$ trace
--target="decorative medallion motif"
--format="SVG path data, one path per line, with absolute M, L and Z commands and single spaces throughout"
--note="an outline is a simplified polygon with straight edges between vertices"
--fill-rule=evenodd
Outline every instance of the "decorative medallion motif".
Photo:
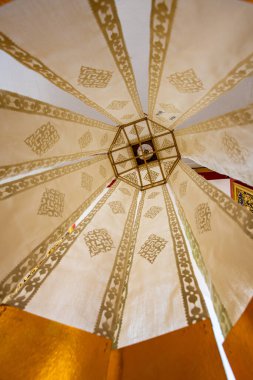
M 90 231 L 84 235 L 84 239 L 90 253 L 91 258 L 92 257 L 99 254 L 100 253 L 109 252 L 114 246 L 111 237 L 106 229 L 95 229 L 91 231 Z
M 144 217 L 152 219 L 156 217 L 162 210 L 162 208 L 157 206 L 154 206 L 150 207 L 148 211 L 144 214 Z
M 135 172 L 131 173 L 128 174 L 123 176 L 123 178 L 124 178 L 130 181 L 131 182 L 136 183 L 134 184 L 138 184 L 138 180 L 137 176 Z
M 120 118 L 123 120 L 127 120 L 131 119 L 136 115 L 132 114 L 128 114 L 124 115 Z
M 161 103 L 159 104 L 162 109 L 168 113 L 180 113 L 180 109 L 179 111 L 173 104 L 169 104 Z
M 169 174 L 171 169 L 174 164 L 175 161 L 167 161 L 165 162 L 164 163 L 164 170 L 167 176 Z
M 57 190 L 53 189 L 45 189 L 47 190 L 43 193 L 39 209 L 38 211 L 38 215 L 46 215 L 50 217 L 62 217 L 63 212 L 64 208 L 64 200 L 65 194 L 62 193 Z
M 237 140 L 233 137 L 226 133 L 225 133 L 222 138 L 222 142 L 223 144 L 224 150 L 227 155 L 234 163 L 241 164 L 245 164 L 246 160 L 247 150 L 242 148 L 239 144 Z
M 103 165 L 100 165 L 99 171 L 100 175 L 104 178 L 106 177 L 106 172 L 107 174 L 106 169 Z
M 150 176 L 151 178 L 151 180 L 155 182 L 157 178 L 159 175 L 158 173 L 153 170 L 149 169 L 149 175 L 147 171 L 146 176 L 145 174 L 144 178 L 146 181 L 150 181 Z
M 107 107 L 107 109 L 114 110 L 120 110 L 124 108 L 129 102 L 130 101 L 121 101 L 115 100 L 111 102 Z
M 158 193 L 160 192 L 153 192 L 150 194 L 149 195 L 147 198 L 149 199 L 153 199 L 160 194 Z
M 82 87 L 97 88 L 106 88 L 111 78 L 113 73 L 111 71 L 98 69 L 82 66 L 80 70 L 80 72 L 78 80 L 78 84 L 84 86 Z
M 179 188 L 179 194 L 181 198 L 186 194 L 187 188 L 187 184 L 188 182 L 186 181 L 182 181 L 184 182 L 180 183 Z
M 197 228 L 200 234 L 201 233 L 211 231 L 211 223 L 210 225 L 211 217 L 211 211 L 209 206 L 208 203 L 202 203 L 198 205 L 195 210 L 195 220 Z
M 82 187 L 87 190 L 90 191 L 92 190 L 93 182 L 93 177 L 88 174 L 84 172 L 83 174 L 82 172 L 81 183 L 81 187 Z
M 43 125 L 37 129 L 34 133 L 27 138 L 26 137 L 25 142 L 32 150 L 32 151 L 38 155 L 41 155 L 45 153 L 51 148 L 59 141 L 60 137 L 57 131 L 53 125 L 49 122 L 48 123 Z
M 125 212 L 125 210 L 121 202 L 119 201 L 111 201 L 113 202 L 109 202 L 108 204 L 114 214 L 124 214 Z
M 131 194 L 131 192 L 126 188 L 120 188 L 119 190 L 125 195 L 130 196 Z
M 158 236 L 152 233 L 141 247 L 140 251 L 137 253 L 140 255 L 150 262 L 152 265 L 155 260 L 159 254 L 164 248 L 167 243 L 165 239 Z
M 121 154 L 119 154 L 117 158 L 117 161 L 114 161 L 117 163 L 121 161 L 123 161 L 127 159 L 126 157 Z M 126 167 L 127 163 L 128 162 L 123 162 L 119 164 L 118 165 L 124 169 Z
M 173 74 L 168 77 L 170 83 L 175 86 L 178 91 L 182 93 L 191 93 L 198 92 L 204 89 L 202 81 L 198 78 L 194 70 L 190 69 L 183 72 L 178 72 Z
M 107 143 L 108 139 L 108 134 L 107 133 L 103 135 L 100 141 L 100 145 L 103 146 Z
M 83 149 L 87 147 L 93 140 L 93 138 L 90 132 L 91 131 L 88 131 L 86 132 L 80 137 L 78 141 L 81 149 Z
M 137 125 L 136 124 L 136 128 L 139 135 L 141 134 L 144 129 L 144 127 Z M 135 135 L 136 135 L 136 131 L 134 125 L 130 131 L 130 134 Z

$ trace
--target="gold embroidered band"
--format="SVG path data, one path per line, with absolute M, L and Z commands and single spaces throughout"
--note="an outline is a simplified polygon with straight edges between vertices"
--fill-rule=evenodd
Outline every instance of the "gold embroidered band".
M 12 92 L 4 90 L 0 90 L 0 108 L 7 109 L 19 112 L 38 115 L 46 116 L 62 120 L 69 121 L 94 127 L 104 130 L 113 131 L 117 132 L 117 127 L 104 123 L 94 119 L 91 119 L 85 116 L 71 111 L 64 108 L 57 107 L 48 103 Z
M 225 114 L 194 125 L 187 128 L 182 129 L 178 131 L 175 131 L 175 135 L 177 136 L 207 132 L 227 128 L 244 125 L 251 124 L 253 123 L 253 104 L 250 104 L 248 107 L 236 110 Z
M 107 0 L 105 5 L 104 0 L 89 0 L 90 5 L 95 16 L 98 24 L 107 42 L 109 48 L 112 54 L 116 64 L 124 80 L 132 99 L 136 109 L 140 117 L 143 117 L 143 113 L 142 108 L 136 86 L 136 83 L 132 67 L 127 50 L 124 39 L 114 0 Z
M 208 318 L 208 314 L 203 296 L 199 288 L 198 283 L 193 270 L 187 246 L 172 202 L 166 185 L 163 185 L 162 187 L 170 228 L 173 244 L 173 248 L 181 286 L 181 289 L 184 306 L 185 314 L 188 325 L 192 324 L 204 319 Z
M 70 165 L 68 165 L 54 169 L 45 171 L 41 173 L 29 176 L 10 182 L 5 183 L 0 186 L 0 200 L 3 200 L 34 187 L 52 180 L 63 176 L 91 165 L 97 162 L 107 159 L 107 156 L 97 156 L 97 157 Z
M 171 32 L 177 4 L 177 0 L 172 0 L 172 2 L 169 10 L 165 2 L 161 2 L 160 0 L 152 0 L 152 5 L 150 27 L 150 46 L 149 69 L 149 92 L 148 114 L 152 118 L 159 88 L 167 51 L 168 46 L 170 39 Z
M 135 190 L 131 207 L 127 219 L 121 240 L 110 277 L 105 291 L 100 309 L 94 331 L 94 333 L 108 338 L 113 341 L 113 347 L 117 348 L 118 341 L 127 294 L 127 286 L 133 259 L 133 254 L 143 206 L 145 194 L 145 190 L 143 193 L 138 207 L 136 219 L 135 216 L 139 191 Z
M 194 235 L 190 225 L 188 222 L 182 207 L 177 197 L 176 196 L 176 201 L 179 214 L 185 229 L 186 234 L 191 246 L 193 256 L 199 268 L 205 279 L 207 285 L 210 291 L 211 296 L 216 314 L 219 321 L 222 332 L 225 338 L 232 326 L 230 319 L 226 310 L 224 306 L 221 302 L 220 298 L 213 284 L 210 280 L 201 252 L 199 245 Z

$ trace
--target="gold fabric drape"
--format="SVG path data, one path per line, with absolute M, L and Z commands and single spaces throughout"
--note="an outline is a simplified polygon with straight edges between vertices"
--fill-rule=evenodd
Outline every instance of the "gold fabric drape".
M 191 159 L 202 166 L 205 166 L 213 170 L 227 175 L 232 178 L 237 179 L 252 186 L 253 184 L 253 140 L 252 136 L 253 130 L 253 105 L 249 105 L 248 107 L 231 112 L 197 124 L 192 126 L 175 132 L 177 142 L 181 155 Z
M 8 91 L 0 90 L 0 142 L 1 146 L 0 159 L 0 178 L 12 176 L 39 168 L 52 166 L 58 163 L 77 160 L 90 155 L 107 152 L 117 130 L 117 128 L 62 108 Z

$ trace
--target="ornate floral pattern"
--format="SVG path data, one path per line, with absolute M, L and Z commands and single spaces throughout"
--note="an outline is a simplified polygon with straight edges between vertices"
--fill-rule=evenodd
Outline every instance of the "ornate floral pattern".
M 111 71 L 82 66 L 80 70 L 80 72 L 78 80 L 78 84 L 84 86 L 82 87 L 100 88 L 106 88 L 111 78 L 113 73 Z
M 202 203 L 198 205 L 195 210 L 195 220 L 197 228 L 200 234 L 201 233 L 211 231 L 211 211 L 209 206 L 208 203 Z
M 90 175 L 84 172 L 82 173 L 81 182 L 81 187 L 82 187 L 87 190 L 90 191 L 91 191 L 93 184 L 93 177 Z
M 144 217 L 152 219 L 156 217 L 162 210 L 162 208 L 157 206 L 151 206 L 144 215 Z
M 125 210 L 122 204 L 122 202 L 118 201 L 111 201 L 113 202 L 109 202 L 108 204 L 114 214 L 124 214 L 125 212 Z
M 167 242 L 165 239 L 154 234 L 151 234 L 145 242 L 141 247 L 140 251 L 137 253 L 140 255 L 150 262 L 152 264 L 153 264 L 159 254 L 164 248 L 166 246 Z
M 86 132 L 80 137 L 78 141 L 81 149 L 83 149 L 87 147 L 93 140 L 93 138 L 90 132 L 91 131 L 88 131 Z
M 202 81 L 198 78 L 194 70 L 190 69 L 185 71 L 171 74 L 168 78 L 170 83 L 175 86 L 178 91 L 182 93 L 191 93 L 198 92 L 204 89 Z
M 225 134 L 222 137 L 222 142 L 224 150 L 227 155 L 234 163 L 241 164 L 245 164 L 246 162 L 247 150 L 242 148 L 236 139 L 232 136 L 227 133 L 223 133 Z
M 100 253 L 111 251 L 113 247 L 114 247 L 113 242 L 107 230 L 105 229 L 94 229 L 85 234 L 84 237 L 85 242 L 89 250 L 91 257 L 92 257 L 99 254 Z
M 46 215 L 50 217 L 57 217 L 62 216 L 64 208 L 64 200 L 65 194 L 62 193 L 54 189 L 46 189 L 42 196 L 41 203 L 38 211 L 38 215 Z
M 47 124 L 43 125 L 37 129 L 34 133 L 25 139 L 25 143 L 32 149 L 32 151 L 38 155 L 41 155 L 45 153 L 51 148 L 59 141 L 60 137 L 57 131 L 53 125 L 49 122 Z
M 124 108 L 129 102 L 130 101 L 123 101 L 115 100 L 111 102 L 107 107 L 107 109 L 116 110 L 120 110 Z

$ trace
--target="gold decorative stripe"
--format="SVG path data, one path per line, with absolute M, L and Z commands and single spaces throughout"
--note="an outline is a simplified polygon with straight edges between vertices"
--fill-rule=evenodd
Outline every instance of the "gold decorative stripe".
M 217 204 L 232 220 L 238 224 L 238 225 L 244 232 L 247 235 L 252 239 L 253 237 L 253 215 L 247 209 L 242 207 L 220 190 L 212 185 L 201 176 L 193 170 L 187 165 L 180 161 L 179 164 L 181 168 L 209 198 Z
M 248 106 L 248 107 L 236 110 L 217 117 L 212 118 L 208 120 L 183 129 L 178 130 L 175 131 L 175 135 L 178 136 L 192 134 L 212 131 L 227 128 L 244 125 L 251 124 L 253 123 L 253 104 Z
M 246 58 L 234 67 L 223 79 L 218 82 L 210 89 L 206 95 L 205 95 L 187 111 L 183 115 L 177 119 L 178 120 L 169 127 L 173 129 L 191 116 L 205 107 L 215 100 L 221 95 L 230 90 L 234 87 L 242 80 L 252 75 L 253 73 L 253 53 Z
M 76 113 L 64 108 L 57 107 L 48 103 L 40 101 L 36 99 L 25 96 L 12 92 L 4 90 L 0 90 L 0 108 L 11 110 L 24 113 L 46 116 L 58 119 L 86 125 L 86 126 L 90 126 L 105 130 L 116 132 L 119 129 L 115 126 L 112 126 L 94 119 L 91 119 L 83 115 Z
M 91 204 L 99 195 L 104 189 L 107 184 L 112 179 L 108 179 L 95 191 L 91 194 L 89 198 L 85 201 L 62 223 L 34 249 L 2 280 L 0 284 L 0 302 L 9 294 L 15 291 L 15 289 L 20 281 L 22 281 L 23 277 L 37 265 L 39 261 L 43 259 L 43 258 L 51 247 L 60 239 L 64 236 L 67 230 L 82 214 Z M 69 234 L 66 238 L 71 240 L 76 233 L 75 231 L 79 231 L 78 227 L 69 237 Z M 114 188 L 112 185 L 111 189 L 105 194 L 111 194 L 110 190 L 113 189 L 117 186 L 118 182 L 116 180 Z
M 142 193 L 142 197 L 138 209 L 136 220 L 135 219 L 139 190 L 135 190 L 132 203 L 130 209 L 120 243 L 112 270 L 103 298 L 97 320 L 94 331 L 94 333 L 108 338 L 113 341 L 113 347 L 117 349 L 117 344 L 121 326 L 125 302 L 127 295 L 127 285 L 132 264 L 135 243 L 140 222 L 140 219 L 144 201 L 145 192 Z
M 98 153 L 102 154 L 106 152 L 106 150 L 100 150 L 94 151 L 84 152 L 60 156 L 56 156 L 38 160 L 27 161 L 12 165 L 0 166 L 0 179 L 7 178 L 5 177 L 15 176 L 21 173 L 28 172 L 37 168 L 47 167 L 54 165 L 57 163 L 76 160 Z
M 108 159 L 107 156 L 97 156 L 97 157 L 70 165 L 68 165 L 54 169 L 45 171 L 41 173 L 33 175 L 27 176 L 23 178 L 0 185 L 0 200 L 3 200 L 22 192 L 37 186 L 43 183 L 48 182 L 56 178 L 58 178 L 76 171 L 91 165 L 95 163 L 103 160 Z
M 112 120 L 117 123 L 121 122 L 113 116 L 100 106 L 91 100 L 83 94 L 77 90 L 69 83 L 52 71 L 45 65 L 39 60 L 18 46 L 10 39 L 2 33 L 0 33 L 0 48 L 8 54 L 27 67 L 42 75 L 43 76 L 58 87 L 67 92 L 73 95 L 88 105 Z
M 171 32 L 177 4 L 177 0 L 173 0 L 171 4 L 170 11 L 164 0 L 162 3 L 160 0 L 152 0 L 152 5 L 150 25 L 150 46 L 149 69 L 149 91 L 148 114 L 152 118 L 159 88 L 166 56 L 168 45 L 170 40 Z
M 98 24 L 107 42 L 109 48 L 111 52 L 116 64 L 124 80 L 132 99 L 138 113 L 140 117 L 143 117 L 143 113 L 142 108 L 137 89 L 134 74 L 127 50 L 122 31 L 120 21 L 118 17 L 117 11 L 114 0 L 107 0 L 105 5 L 104 0 L 89 0 L 90 5 L 95 16 Z
M 199 245 L 194 235 L 190 225 L 187 220 L 185 214 L 181 205 L 178 199 L 176 198 L 177 207 L 179 212 L 180 217 L 183 223 L 187 237 L 190 243 L 193 255 L 194 258 L 199 268 L 205 279 L 206 283 L 209 288 L 215 311 L 220 324 L 221 330 L 225 338 L 228 333 L 232 327 L 232 324 L 225 308 L 221 301 L 219 296 L 213 284 L 210 280 L 201 252 Z
M 188 325 L 192 324 L 204 319 L 208 318 L 208 313 L 203 296 L 200 289 L 192 267 L 191 261 L 186 243 L 180 226 L 179 221 L 172 202 L 166 185 L 163 185 L 162 187 L 165 204 L 173 243 L 173 247 L 178 273 L 180 282 L 185 314 Z

